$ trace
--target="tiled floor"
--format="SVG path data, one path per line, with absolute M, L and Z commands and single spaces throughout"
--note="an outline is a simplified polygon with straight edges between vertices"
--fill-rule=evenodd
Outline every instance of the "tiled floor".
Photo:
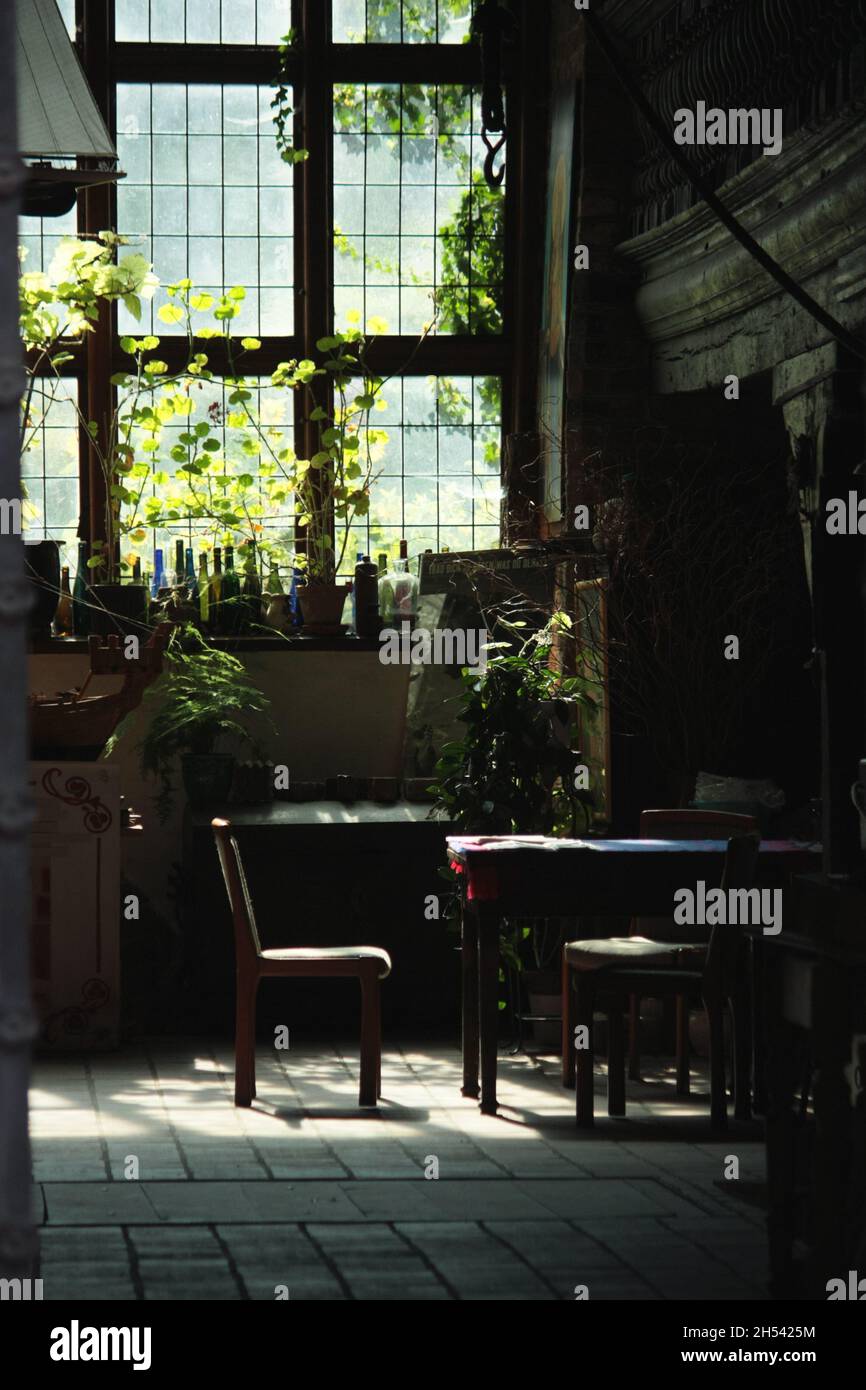
M 485 1117 L 459 1093 L 459 1054 L 443 1047 L 389 1050 L 383 1065 L 383 1100 L 377 1113 L 357 1109 L 357 1055 L 316 1045 L 283 1053 L 259 1051 L 257 1102 L 247 1112 L 233 1108 L 231 1050 L 188 1043 L 135 1047 L 91 1060 L 42 1060 L 35 1067 L 32 1124 L 37 1207 L 42 1217 L 42 1271 L 45 1299 L 574 1299 L 583 1285 L 591 1299 L 760 1299 L 765 1297 L 765 1217 L 745 1196 L 764 1177 L 759 1127 L 735 1125 L 724 1140 L 710 1138 L 705 1097 L 677 1100 L 668 1067 L 658 1069 L 649 1083 L 629 1084 L 628 1118 L 610 1121 L 605 1114 L 604 1077 L 598 1074 L 597 1125 L 590 1135 L 573 1128 L 573 1096 L 558 1084 L 558 1059 L 502 1058 L 499 1116 Z

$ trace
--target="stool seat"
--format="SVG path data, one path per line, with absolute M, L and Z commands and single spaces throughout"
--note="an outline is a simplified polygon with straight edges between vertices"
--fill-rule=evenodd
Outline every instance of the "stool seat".
M 382 948 L 367 946 L 356 946 L 310 947 L 300 947 L 267 949 L 261 952 L 261 958 L 273 961 L 316 962 L 327 963 L 332 962 L 379 961 L 380 967 L 378 974 L 379 979 L 386 979 L 391 971 L 391 960 L 387 951 Z
M 597 970 L 612 966 L 627 966 L 634 963 L 644 967 L 654 965 L 672 967 L 680 963 L 683 954 L 698 958 L 706 954 L 707 943 L 695 942 L 679 943 L 654 941 L 644 937 L 630 936 L 605 939 L 576 940 L 565 944 L 564 950 L 567 963 L 575 969 L 586 970 Z

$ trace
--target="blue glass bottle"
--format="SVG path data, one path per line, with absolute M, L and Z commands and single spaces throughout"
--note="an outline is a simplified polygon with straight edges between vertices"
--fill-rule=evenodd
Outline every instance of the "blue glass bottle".
M 298 584 L 301 577 L 301 571 L 297 566 L 293 566 L 292 571 L 292 578 L 289 596 L 289 605 L 290 625 L 294 627 L 299 625 L 301 619 L 298 595 Z
M 154 600 L 158 598 L 160 590 L 168 587 L 168 583 L 165 573 L 163 559 L 163 550 L 157 547 L 154 552 L 154 569 L 153 580 L 151 588 L 151 595 Z

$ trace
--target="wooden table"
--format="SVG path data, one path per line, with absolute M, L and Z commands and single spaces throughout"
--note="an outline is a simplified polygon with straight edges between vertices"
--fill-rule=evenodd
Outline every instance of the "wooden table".
M 481 1112 L 496 1113 L 499 941 L 502 918 L 589 915 L 672 917 L 675 892 L 700 880 L 717 887 L 721 879 L 727 842 L 723 840 L 666 840 L 632 839 L 557 840 L 538 836 L 447 837 L 448 860 L 462 876 L 461 891 L 463 1095 L 479 1097 L 479 1058 Z M 814 867 L 820 848 L 788 840 L 762 841 L 759 862 L 759 885 L 784 888 L 794 872 Z

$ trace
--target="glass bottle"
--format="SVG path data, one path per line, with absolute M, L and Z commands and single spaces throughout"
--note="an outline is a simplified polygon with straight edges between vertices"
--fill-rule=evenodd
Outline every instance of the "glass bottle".
M 355 567 L 353 593 L 356 614 L 355 631 L 358 638 L 373 639 L 377 637 L 380 627 L 378 605 L 378 574 L 377 567 L 367 555 L 363 555 Z
M 185 573 L 184 550 L 183 539 L 178 539 L 175 543 L 175 564 L 173 580 L 174 587 L 178 589 L 182 588 L 185 582 Z
M 202 627 L 207 629 L 210 615 L 209 611 L 210 583 L 208 572 L 206 552 L 200 552 L 199 561 L 198 587 L 199 603 L 199 617 Z
M 225 569 L 222 577 L 221 594 L 222 630 L 229 635 L 239 635 L 243 625 L 243 615 L 240 600 L 240 582 L 234 567 L 234 551 L 232 546 L 225 546 Z
M 73 635 L 74 626 L 73 615 L 73 605 L 68 566 L 63 566 L 61 572 L 61 586 L 60 597 L 54 619 L 55 635 L 59 637 L 67 637 Z
M 73 592 L 73 625 L 75 634 L 79 636 L 87 636 L 90 630 L 89 589 L 87 581 L 87 543 L 79 540 L 77 569 Z
M 199 593 L 194 564 L 194 559 L 192 547 L 187 547 L 185 553 L 185 565 L 184 580 L 188 601 L 197 609 Z
M 413 627 L 417 619 L 419 591 L 419 582 L 416 576 L 410 573 L 406 540 L 400 540 L 400 557 L 393 562 L 393 567 L 379 580 L 379 608 L 383 626 L 394 627 L 407 621 Z
M 153 600 L 158 599 L 160 590 L 168 587 L 167 579 L 164 568 L 163 555 L 163 550 L 157 547 L 154 552 L 154 566 L 153 579 L 151 587 L 151 596 Z
M 212 633 L 217 634 L 222 633 L 222 617 L 221 596 L 222 582 L 221 547 L 215 546 L 213 554 L 213 562 L 214 566 L 209 585 L 208 602 L 210 626 Z
M 285 628 L 288 617 L 288 599 L 285 593 L 280 579 L 278 566 L 272 564 L 265 588 L 267 603 L 263 618 L 264 625 L 281 632 Z
M 298 593 L 298 588 L 302 578 L 301 571 L 297 565 L 293 565 L 292 570 L 292 579 L 291 583 L 288 604 L 290 625 L 294 627 L 298 625 L 300 621 L 300 611 Z
M 262 617 L 262 586 L 257 564 L 256 542 L 252 539 L 248 544 L 244 567 L 244 575 L 242 588 L 245 629 L 260 624 Z
M 357 603 L 356 586 L 353 581 L 351 597 L 351 628 L 357 635 Z M 356 551 L 355 575 L 357 576 L 357 567 L 362 564 L 365 558 L 363 550 Z

